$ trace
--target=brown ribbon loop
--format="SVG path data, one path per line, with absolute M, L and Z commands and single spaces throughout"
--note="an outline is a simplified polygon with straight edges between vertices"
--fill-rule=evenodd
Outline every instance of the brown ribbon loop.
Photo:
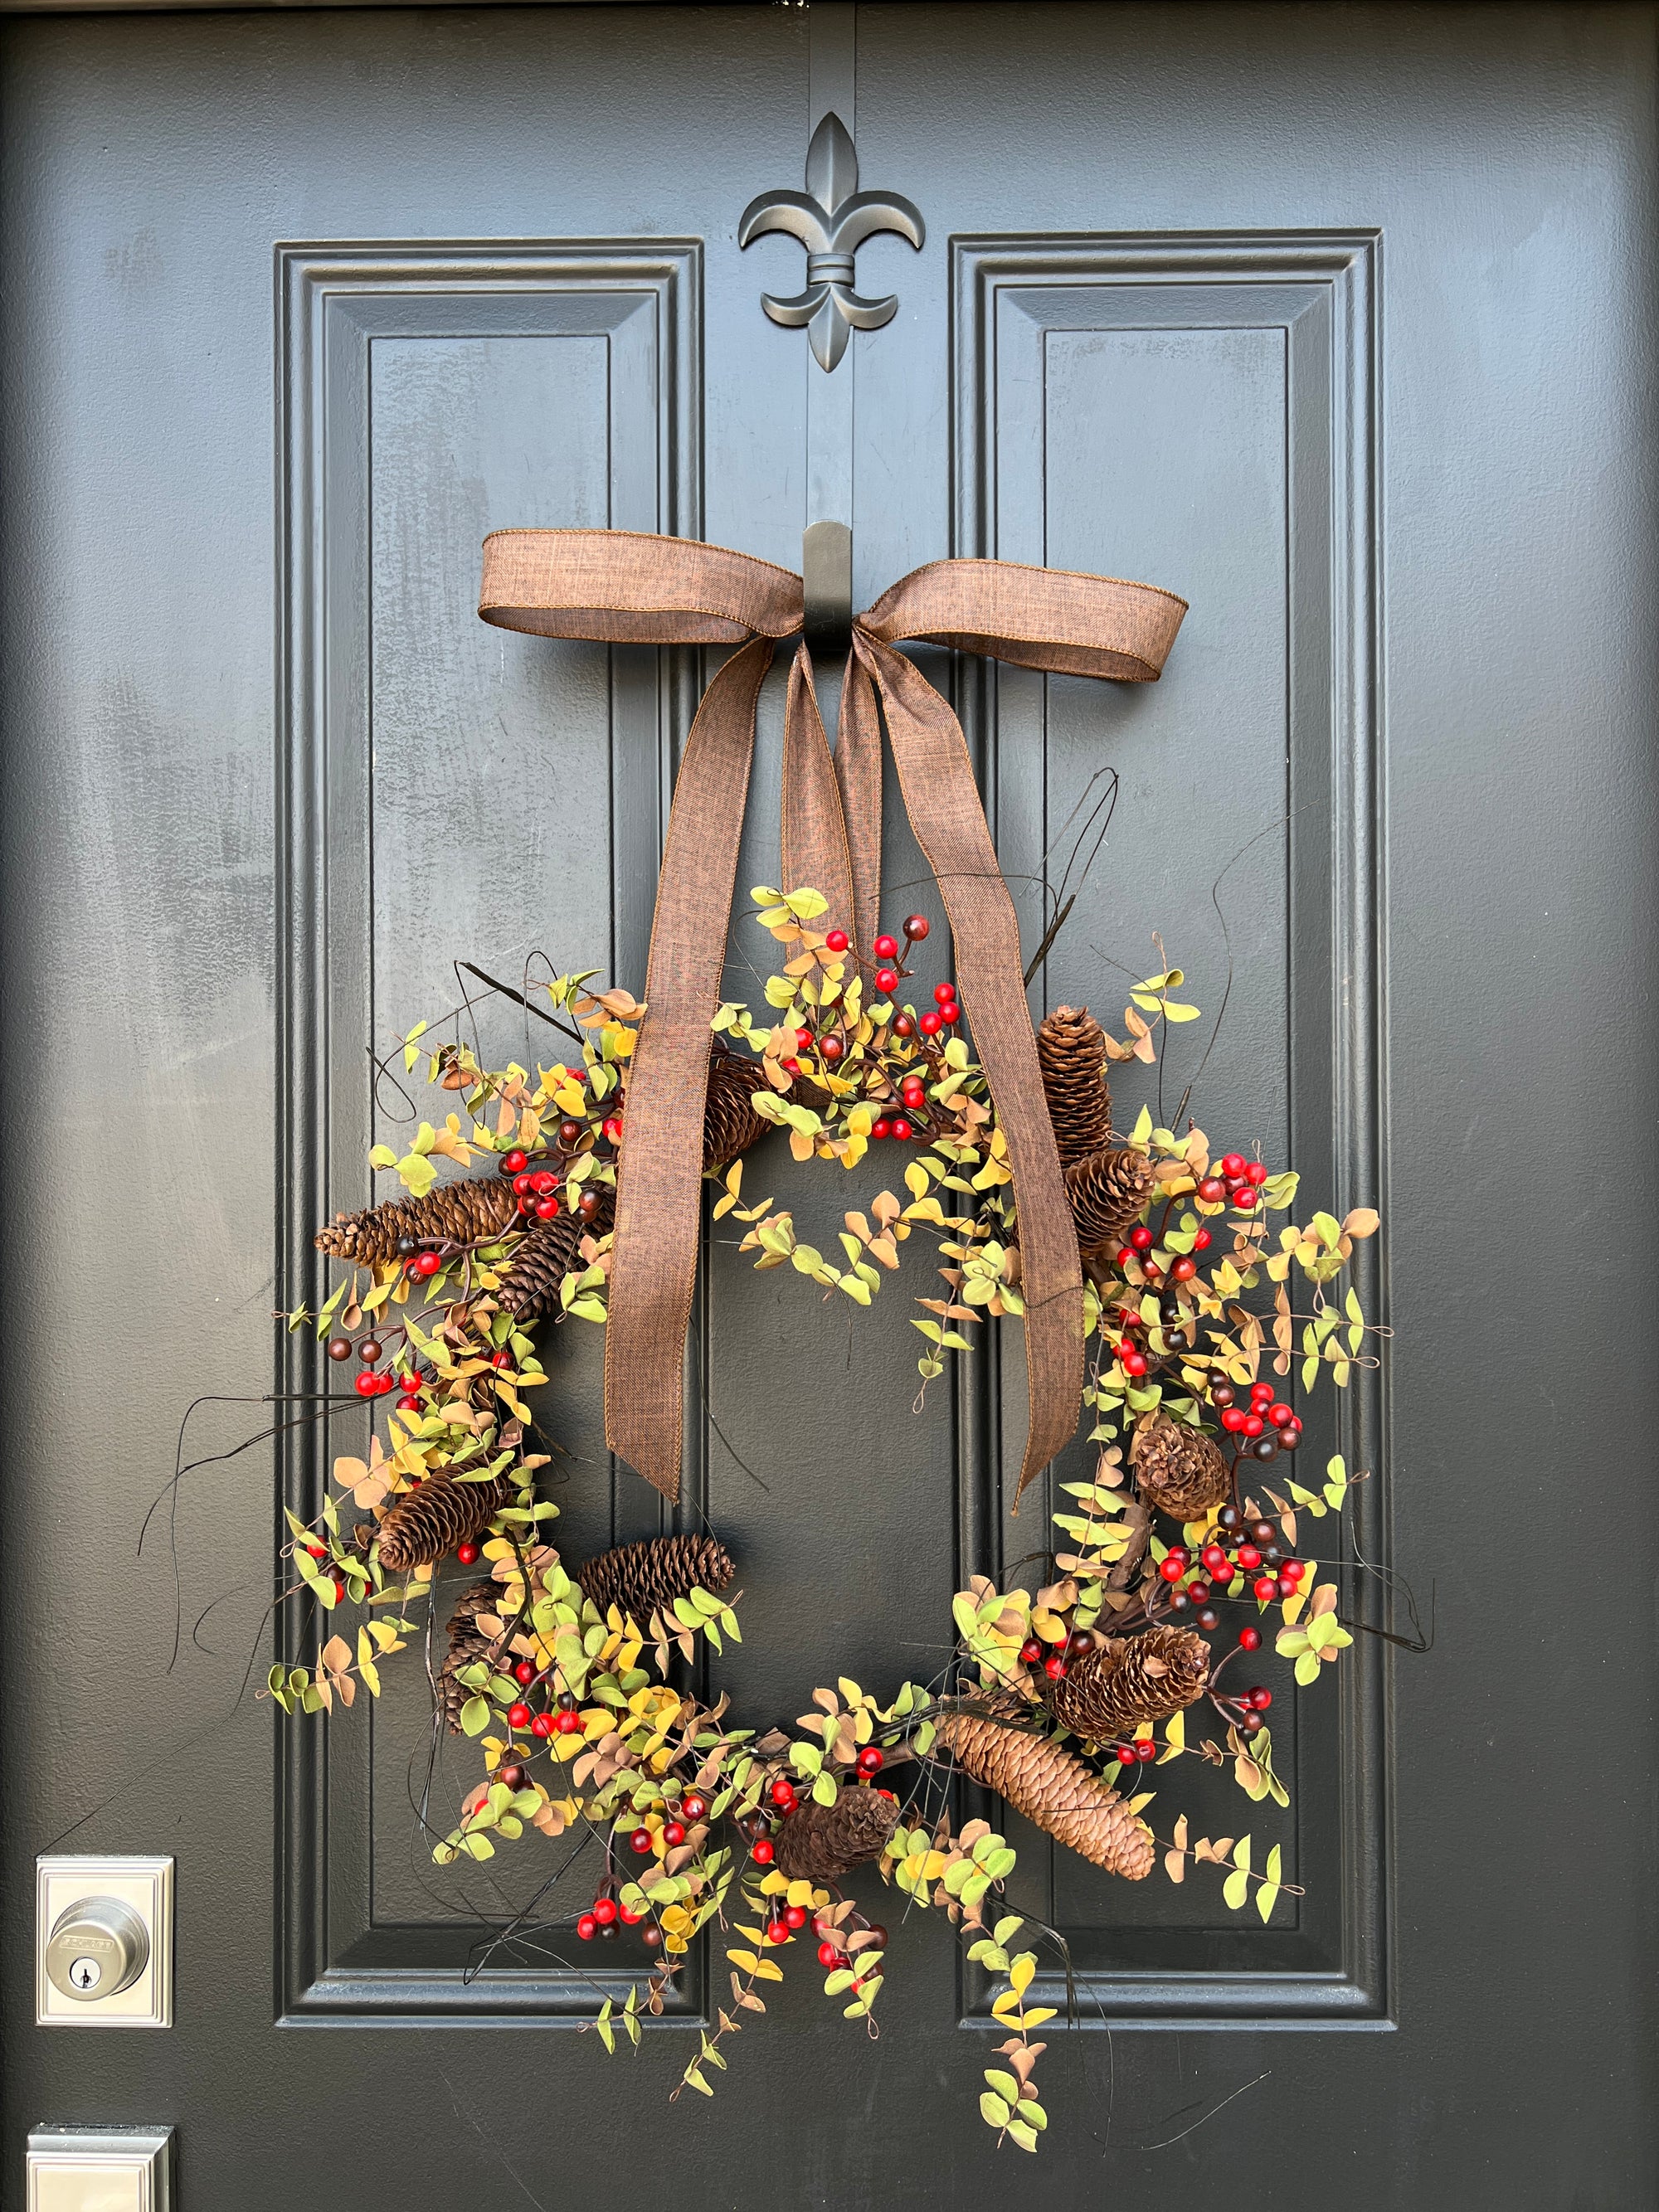
M 1083 1375 L 1082 1275 L 1024 989 L 1017 916 L 999 868 L 960 724 L 945 700 L 894 646 L 900 640 L 939 643 L 1039 669 L 1130 681 L 1157 680 L 1185 611 L 1185 602 L 1153 586 L 993 562 L 944 562 L 904 577 L 855 622 L 833 757 L 817 708 L 809 653 L 798 646 L 790 672 L 784 755 L 782 885 L 814 884 L 830 902 L 827 922 L 848 927 L 866 947 L 878 929 L 883 720 L 913 830 L 938 882 L 953 935 L 959 990 L 1008 1151 L 1019 1224 L 1030 1414 L 1018 1491 L 1066 1444 L 1076 1428 Z M 753 751 L 757 701 L 776 641 L 801 629 L 802 580 L 744 555 L 689 541 L 608 532 L 501 531 L 486 538 L 479 613 L 487 622 L 536 634 L 618 641 L 739 646 L 709 684 L 693 724 L 675 791 L 653 920 L 643 1022 L 629 1079 L 605 1343 L 606 1433 L 611 1447 L 672 1498 L 678 1495 L 683 1430 L 683 1370 L 700 1239 L 702 1119 L 711 1020 L 718 1003 Z

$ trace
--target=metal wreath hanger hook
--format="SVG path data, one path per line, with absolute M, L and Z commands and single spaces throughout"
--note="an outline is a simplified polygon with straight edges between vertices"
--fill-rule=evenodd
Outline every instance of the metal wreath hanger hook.
M 776 323 L 789 327 L 806 326 L 813 356 L 825 372 L 833 371 L 845 353 L 852 329 L 874 330 L 890 321 L 899 306 L 896 294 L 869 300 L 853 290 L 855 249 L 869 236 L 885 230 L 901 234 L 920 250 L 926 234 L 921 214 L 907 198 L 858 191 L 858 160 L 853 139 L 837 115 L 830 112 L 814 131 L 805 161 L 805 192 L 779 191 L 759 195 L 745 210 L 737 232 L 740 250 L 764 234 L 781 230 L 794 236 L 807 247 L 806 289 L 790 297 L 763 295 L 763 311 Z
M 844 522 L 823 519 L 809 526 L 804 532 L 802 565 L 805 611 L 803 630 L 808 652 L 830 660 L 845 655 L 851 648 L 853 613 L 852 532 Z

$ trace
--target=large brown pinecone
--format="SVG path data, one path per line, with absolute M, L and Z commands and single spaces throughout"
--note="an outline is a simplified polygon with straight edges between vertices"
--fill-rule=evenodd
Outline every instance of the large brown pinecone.
M 597 1556 L 574 1575 L 584 1593 L 603 1615 L 613 1605 L 643 1628 L 653 1612 L 665 1608 L 698 1586 L 715 1595 L 728 1587 L 736 1574 L 735 1564 L 718 1540 L 707 1535 L 684 1533 L 614 1548 Z
M 1131 1442 L 1130 1460 L 1142 1498 L 1158 1510 L 1184 1523 L 1200 1520 L 1228 1495 L 1231 1478 L 1225 1456 L 1209 1434 L 1176 1419 L 1160 1410 L 1144 1419 L 1136 1427 Z
M 511 1500 L 515 1486 L 506 1474 L 487 1482 L 457 1481 L 446 1475 L 433 1475 L 398 1498 L 380 1526 L 379 1556 L 382 1567 L 394 1574 L 404 1574 L 416 1566 L 434 1563 L 458 1545 L 479 1536 L 501 1509 Z
M 1155 1723 L 1194 1703 L 1203 1693 L 1209 1678 L 1209 1649 L 1204 1638 L 1194 1631 L 1155 1625 L 1135 1637 L 1112 1640 L 1073 1662 L 1066 1674 L 1049 1686 L 1048 1703 L 1057 1721 L 1079 1736 L 1096 1743 L 1129 1739 L 1141 1723 Z
M 842 1787 L 834 1804 L 826 1807 L 809 1799 L 782 1820 L 776 1832 L 775 1865 L 787 1880 L 826 1884 L 878 1857 L 897 1825 L 900 1808 L 896 1800 L 871 1787 Z
M 494 1660 L 496 1643 L 479 1631 L 476 1620 L 478 1613 L 494 1613 L 503 1595 L 501 1586 L 489 1578 L 473 1582 L 461 1593 L 447 1626 L 448 1648 L 440 1672 L 438 1687 L 440 1705 L 451 1734 L 460 1733 L 460 1709 L 472 1692 L 456 1680 L 461 1668 Z
M 1141 1820 L 1079 1759 L 1048 1737 L 988 1717 L 955 1712 L 939 1721 L 938 1739 L 971 1778 L 994 1791 L 1034 1824 L 1103 1869 L 1138 1881 L 1151 1872 L 1154 1858 L 1153 1838 Z
M 331 1224 L 316 1232 L 315 1248 L 341 1259 L 368 1266 L 386 1265 L 396 1257 L 400 1239 L 444 1239 L 467 1245 L 500 1235 L 515 1221 L 518 1207 L 509 1177 L 497 1174 L 439 1185 L 421 1197 L 391 1200 L 355 1215 L 337 1214 Z
M 496 1296 L 501 1307 L 525 1327 L 544 1316 L 560 1310 L 562 1281 L 568 1272 L 582 1265 L 576 1249 L 585 1233 L 600 1237 L 610 1229 L 614 1213 L 614 1194 L 607 1186 L 593 1186 L 600 1194 L 600 1206 L 590 1221 L 566 1209 L 548 1222 L 538 1222 L 527 1231 L 504 1273 Z
M 1146 1154 L 1133 1147 L 1107 1147 L 1065 1168 L 1064 1179 L 1082 1253 L 1091 1254 L 1115 1243 L 1150 1203 L 1156 1185 L 1151 1162 Z
M 1047 1016 L 1036 1031 L 1036 1043 L 1044 1089 L 1062 1164 L 1066 1167 L 1108 1147 L 1112 1140 L 1111 1100 L 1104 1073 L 1104 1032 L 1087 1010 L 1061 1006 Z
M 722 1170 L 750 1147 L 774 1126 L 755 1113 L 752 1102 L 757 1092 L 769 1089 L 762 1061 L 735 1054 L 717 1041 L 711 1053 L 705 1111 L 704 1138 L 704 1171 Z

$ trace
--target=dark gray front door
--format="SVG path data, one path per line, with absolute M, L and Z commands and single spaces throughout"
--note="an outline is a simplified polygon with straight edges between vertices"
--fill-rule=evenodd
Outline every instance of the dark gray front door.
M 1654 9 L 862 5 L 55 15 L 7 26 L 4 594 L 8 1456 L 5 1480 L 9 2194 L 28 2124 L 175 2124 L 185 2209 L 1224 2203 L 1622 2212 L 1651 2199 L 1653 1686 L 1645 1565 L 1653 1024 L 1641 971 L 1651 899 Z M 851 499 L 858 604 L 920 562 L 966 554 L 1147 579 L 1194 611 L 1156 689 L 1102 685 L 919 656 L 955 689 L 1029 935 L 1042 933 L 1033 875 L 1091 776 L 1122 779 L 1112 837 L 1033 998 L 1097 1000 L 1167 946 L 1212 1008 L 1232 978 L 1199 1108 L 1387 1219 L 1378 1289 L 1397 1339 L 1343 1440 L 1376 1474 L 1359 1527 L 1370 1554 L 1431 1594 L 1438 1636 L 1427 1656 L 1368 1643 L 1340 1692 L 1309 1702 L 1282 1832 L 1305 1897 L 1247 1927 L 1202 1886 L 1098 1879 L 1026 1832 L 1019 1901 L 1066 1936 L 1079 2026 L 1051 2030 L 1041 2159 L 994 2172 L 974 2105 L 989 2022 L 944 1929 L 896 1932 L 879 2045 L 828 2012 L 806 1973 L 744 2037 L 711 2106 L 667 2096 L 686 2028 L 609 2064 L 579 2026 L 591 1986 L 546 1958 L 466 1977 L 483 1932 L 552 1870 L 532 1841 L 469 1876 L 431 1865 L 422 1802 L 447 1810 L 463 1763 L 427 1784 L 423 1687 L 408 1668 L 383 1706 L 283 1729 L 250 1689 L 269 1657 L 274 1500 L 312 1460 L 268 1444 L 189 1475 L 136 1556 L 191 1400 L 192 1455 L 226 1449 L 264 1420 L 273 1305 L 297 1291 L 313 1220 L 357 1201 L 376 1109 L 365 1046 L 453 1000 L 456 957 L 514 973 L 533 947 L 641 988 L 653 869 L 698 672 L 673 657 L 488 630 L 473 614 L 481 536 L 497 525 L 606 525 L 703 537 L 796 567 L 803 524 Z M 788 1718 L 814 1682 L 928 1673 L 965 1574 L 1042 1541 L 1001 1489 L 1018 1346 L 913 1417 L 914 1334 L 891 1314 L 847 1328 L 715 1240 L 696 1324 L 690 1493 L 741 1559 L 745 1640 L 717 1677 L 756 1719 Z M 179 1867 L 177 2026 L 152 2035 L 35 2028 L 28 1903 L 38 1851 L 167 1852 Z M 833 95 L 871 187 L 916 203 L 925 250 L 876 239 L 859 288 L 902 306 L 828 379 L 758 305 L 802 282 L 792 241 L 736 246 L 746 204 L 799 183 L 810 120 Z M 550 1339 L 560 1496 L 577 1553 L 659 1526 L 655 1495 L 604 1455 L 597 1333 Z M 779 704 L 769 692 L 744 884 L 774 880 Z M 688 2015 L 713 2001 L 719 1962 L 689 1977 Z

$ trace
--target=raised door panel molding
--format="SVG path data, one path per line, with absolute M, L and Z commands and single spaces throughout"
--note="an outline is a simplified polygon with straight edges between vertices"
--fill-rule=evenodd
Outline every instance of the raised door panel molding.
M 1146 1091 L 1162 1119 L 1195 1078 L 1191 1113 L 1214 1138 L 1295 1161 L 1313 1203 L 1380 1200 L 1384 1168 L 1377 1008 L 1382 981 L 1376 708 L 1377 236 L 1362 233 L 958 239 L 953 244 L 956 554 L 1131 576 L 1179 591 L 1193 606 L 1162 684 L 1115 687 L 972 663 L 963 669 L 964 719 L 982 763 L 1000 854 L 1033 945 L 1079 821 L 1120 781 L 1118 817 L 1033 993 L 1034 1012 L 1098 990 L 1102 954 L 1140 975 L 1163 963 L 1151 936 L 1172 914 L 1201 912 L 1212 883 L 1220 921 L 1206 942 L 1166 947 L 1207 1015 L 1227 996 L 1226 1021 L 1171 1056 L 1172 1097 Z M 1259 1807 L 1195 1761 L 1162 1770 L 1149 1818 L 1160 1835 L 1188 1808 L 1194 1832 L 1279 1840 L 1301 1898 L 1283 1897 L 1270 1923 L 1229 1912 L 1200 1868 L 1182 1885 L 1113 1883 L 1016 1820 L 1024 1886 L 1013 1901 L 1067 1936 L 1084 2024 L 1161 2026 L 1389 2025 L 1384 1645 L 1362 1634 L 1343 1678 L 1274 1709 L 1273 1753 L 1292 1808 Z M 1018 1464 L 1020 1391 L 990 1382 L 965 1423 L 964 1547 L 990 1573 L 1043 1537 L 1006 1521 L 1003 1467 Z M 1303 1456 L 1317 1467 L 1336 1449 L 1361 1469 L 1380 1464 L 1385 1404 L 1370 1374 L 1311 1423 Z M 1365 1557 L 1386 1571 L 1384 1496 L 1376 1481 L 1360 1486 L 1356 1534 Z M 1382 1576 L 1348 1571 L 1343 1601 L 1365 1625 L 1386 1626 Z M 1360 1290 L 1376 1313 L 1385 1255 L 1369 1248 Z M 970 1973 L 964 2008 L 983 2018 L 987 1988 Z M 1127 1120 L 1143 1096 L 1128 1075 L 1117 1084 Z M 1085 1468 L 1078 1446 L 1055 1469 L 1066 1480 Z
M 689 655 L 543 641 L 481 625 L 475 616 L 480 539 L 497 526 L 592 526 L 698 536 L 701 249 L 694 241 L 285 246 L 276 254 L 287 942 L 282 997 L 283 1305 L 316 1304 L 320 1276 L 310 1231 L 341 1203 L 368 1203 L 368 1146 L 403 1133 L 396 1082 L 378 1077 L 366 1048 L 395 1024 L 457 1002 L 456 952 L 514 980 L 539 947 L 571 966 L 642 974 L 662 827 L 691 696 Z M 597 1982 L 547 1966 L 534 1925 L 496 1948 L 501 1891 L 420 1863 L 427 1845 L 411 1835 L 411 1764 L 427 1774 L 432 1722 L 423 1668 L 387 1669 L 384 1696 L 344 1726 L 283 1729 L 281 2013 L 285 2019 L 588 2017 Z M 562 1440 L 586 1460 L 607 1465 L 598 1412 L 599 1333 L 561 1335 Z M 335 1437 L 301 1425 L 285 1439 L 284 1496 L 297 1512 L 314 1513 L 334 1451 L 361 1449 L 362 1422 L 350 1413 Z M 654 1496 L 624 1473 L 614 1496 L 574 1500 L 568 1532 L 576 1541 L 655 1533 Z M 471 1780 L 442 1744 L 417 1797 L 440 1837 Z M 319 1389 L 318 1348 L 295 1336 L 283 1388 Z M 701 1476 L 694 1443 L 686 1496 L 694 1512 Z M 699 2002 L 695 1961 L 679 2007 Z

